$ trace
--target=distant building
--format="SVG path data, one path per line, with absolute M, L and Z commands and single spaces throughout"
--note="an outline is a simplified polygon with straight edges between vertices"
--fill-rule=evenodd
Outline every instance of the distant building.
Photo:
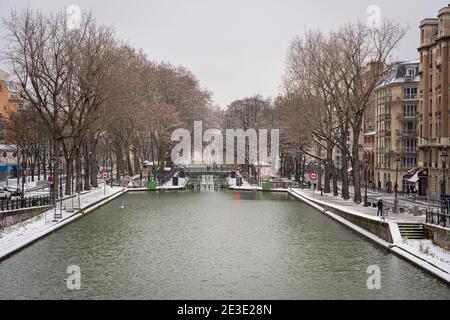
M 363 116 L 362 132 L 360 134 L 360 138 L 359 143 L 361 147 L 360 150 L 359 158 L 362 163 L 361 170 L 363 181 L 364 184 L 367 177 L 367 184 L 376 183 L 375 178 L 376 147 L 375 143 L 376 131 L 376 120 L 375 116 L 376 110 L 376 95 L 374 91 L 370 97 L 368 105 L 365 110 Z M 373 84 L 374 81 L 373 76 L 382 72 L 386 65 L 380 62 L 372 62 L 367 64 L 365 72 L 364 87 L 365 87 L 369 84 Z M 366 173 L 363 171 L 367 169 Z
M 418 141 L 419 153 L 419 164 L 424 170 L 419 182 L 422 195 L 440 195 L 443 187 L 443 162 L 441 156 L 443 151 L 449 151 L 450 144 L 449 133 L 449 85 L 450 81 L 449 74 L 449 52 L 450 30 L 450 5 L 439 10 L 437 18 L 430 18 L 422 20 L 420 24 L 420 45 L 418 49 L 420 56 L 420 65 L 419 69 L 421 76 L 419 91 L 419 137 Z M 449 192 L 449 182 L 447 176 L 445 190 Z
M 390 189 L 393 193 L 396 180 L 398 184 L 398 191 L 407 190 L 412 187 L 416 188 L 415 174 L 417 170 L 417 127 L 418 89 L 420 78 L 418 61 L 399 62 L 390 69 L 385 82 L 375 89 L 376 103 L 375 111 L 376 119 L 375 137 L 376 141 L 376 162 L 375 166 L 376 176 L 375 181 L 377 185 L 381 185 L 383 189 Z
M 24 106 L 24 100 L 20 96 L 20 90 L 18 86 L 11 81 L 11 76 L 6 72 L 0 69 L 0 142 L 5 142 L 5 123 L 12 113 L 16 111 Z

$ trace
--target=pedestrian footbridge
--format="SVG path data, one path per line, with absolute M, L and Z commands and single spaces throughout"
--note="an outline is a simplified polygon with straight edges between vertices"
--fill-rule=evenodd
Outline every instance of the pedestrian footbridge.
M 189 189 L 205 190 L 210 189 L 223 189 L 229 187 L 229 179 L 233 174 L 231 170 L 224 169 L 218 168 L 187 168 L 179 173 L 179 177 L 184 175 L 187 179 L 186 188 Z

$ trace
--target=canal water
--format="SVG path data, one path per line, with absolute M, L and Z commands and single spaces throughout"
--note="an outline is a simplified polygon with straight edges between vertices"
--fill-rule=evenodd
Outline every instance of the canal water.
M 427 273 L 381 248 L 345 227 L 286 194 L 224 191 L 198 192 L 129 193 L 116 199 L 103 207 L 63 228 L 0 263 L 0 299 L 85 299 L 350 299 L 450 299 L 450 287 Z M 81 273 L 81 290 L 67 289 L 67 268 L 72 265 L 79 266 Z M 380 289 L 368 290 L 368 266 L 378 266 L 380 271 Z

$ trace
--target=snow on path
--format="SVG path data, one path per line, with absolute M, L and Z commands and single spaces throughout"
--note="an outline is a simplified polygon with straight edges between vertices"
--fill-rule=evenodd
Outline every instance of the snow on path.
M 79 205 L 77 197 L 76 197 L 63 200 L 62 207 L 63 207 L 62 214 L 63 219 L 58 222 L 53 222 L 53 216 L 55 212 L 54 208 L 48 210 L 43 213 L 28 220 L 8 227 L 0 231 L 0 258 L 10 253 L 10 251 L 27 243 L 31 242 L 40 236 L 49 232 L 57 228 L 61 225 L 66 223 L 68 219 L 72 218 L 78 214 L 78 210 L 74 212 L 69 210 L 72 208 L 72 199 L 75 206 Z M 94 189 L 87 193 L 80 195 L 80 203 L 81 209 L 83 209 L 90 205 L 110 196 L 126 189 L 122 187 L 111 187 L 107 186 L 105 190 L 103 186 L 98 188 Z M 59 213 L 60 210 L 59 203 L 57 203 L 57 212 Z M 67 208 L 69 211 L 63 210 Z
M 429 261 L 444 270 L 450 273 L 450 252 L 434 244 L 433 244 L 431 240 L 421 240 L 403 239 L 402 244 L 397 244 L 397 246 L 411 252 L 425 260 Z
M 363 204 L 357 204 L 352 201 L 352 199 L 347 200 L 327 194 L 321 196 L 319 191 L 313 192 L 312 190 L 306 189 L 292 188 L 293 191 L 305 197 L 325 205 L 329 204 L 339 209 L 344 210 L 352 214 L 365 216 L 374 219 L 380 219 L 377 215 L 377 208 L 369 207 L 364 207 Z M 389 208 L 388 212 L 385 211 L 385 221 L 392 221 L 396 222 L 400 221 L 407 222 L 416 222 L 425 223 L 425 216 L 415 216 L 406 212 L 400 213 L 393 213 L 393 207 L 389 205 L 385 205 L 385 208 Z
M 420 240 L 402 239 L 401 242 L 395 242 L 394 246 L 398 247 L 411 254 L 441 269 L 448 274 L 450 273 L 450 252 L 432 243 L 432 240 Z M 356 215 L 360 215 L 374 219 L 381 220 L 376 214 L 377 209 L 375 208 L 364 207 L 356 204 L 351 201 L 345 201 L 334 197 L 320 196 L 320 192 L 312 194 L 312 192 L 299 189 L 291 189 L 293 192 L 298 194 L 309 200 L 313 200 L 320 205 L 330 205 L 340 210 Z M 417 218 L 405 213 L 399 215 L 401 221 L 408 221 L 417 222 Z M 392 214 L 386 218 L 387 222 L 391 221 L 395 222 L 399 218 L 392 219 L 392 215 L 397 217 L 397 214 Z M 423 263 L 419 260 L 415 262 L 423 267 Z

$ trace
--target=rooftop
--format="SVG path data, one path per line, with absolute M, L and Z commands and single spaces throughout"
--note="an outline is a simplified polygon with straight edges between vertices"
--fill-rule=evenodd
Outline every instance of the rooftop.
M 419 65 L 419 60 L 412 60 L 408 61 L 400 62 L 396 63 L 388 73 L 386 79 L 380 86 L 380 87 L 392 84 L 404 83 L 405 82 L 420 82 Z
M 0 80 L 5 80 L 9 81 L 10 79 L 10 74 L 5 71 L 4 71 L 0 69 Z

